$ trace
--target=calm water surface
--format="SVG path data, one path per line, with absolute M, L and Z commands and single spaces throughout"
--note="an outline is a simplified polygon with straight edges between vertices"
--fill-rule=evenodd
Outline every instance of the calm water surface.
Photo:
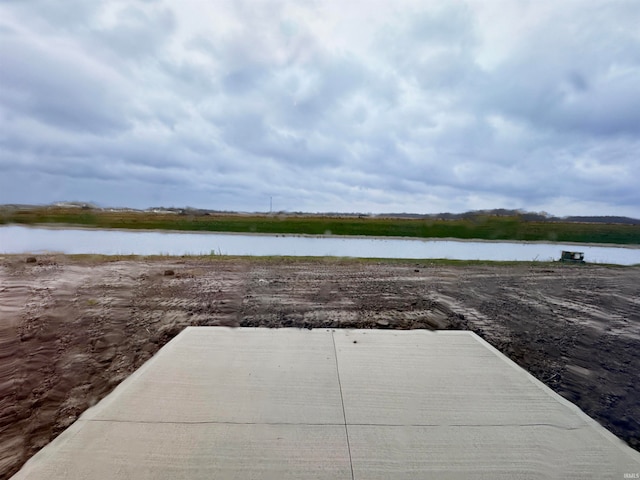
M 69 254 L 142 255 L 163 254 L 168 255 L 210 254 L 264 256 L 324 256 L 378 258 L 443 259 L 510 261 L 546 261 L 558 259 L 562 250 L 584 251 L 587 263 L 608 263 L 625 265 L 640 264 L 640 248 L 610 247 L 545 243 L 434 240 L 315 236 L 222 234 L 218 233 L 188 233 L 86 229 L 35 228 L 18 226 L 1 226 L 0 231 L 0 253 L 14 254 L 56 252 Z

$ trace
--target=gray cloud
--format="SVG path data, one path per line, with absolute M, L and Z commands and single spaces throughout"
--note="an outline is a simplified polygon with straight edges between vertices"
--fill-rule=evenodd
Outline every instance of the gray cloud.
M 63 128 L 100 133 L 108 133 L 123 129 L 127 126 L 127 119 L 119 105 L 123 98 L 114 94 L 99 68 L 71 61 L 63 56 L 53 52 L 51 47 L 40 45 L 35 42 L 22 42 L 5 35 L 0 44 L 0 54 L 2 58 L 3 72 L 0 76 L 0 96 L 4 108 L 13 113 L 35 118 L 45 124 L 58 125 Z
M 227 209 L 264 210 L 271 195 L 278 209 L 321 211 L 452 211 L 500 207 L 550 211 L 560 214 L 613 214 L 638 216 L 640 165 L 636 157 L 640 144 L 640 38 L 636 33 L 640 18 L 638 2 L 595 0 L 588 5 L 515 2 L 501 4 L 504 11 L 475 3 L 420 2 L 376 3 L 360 10 L 327 2 L 217 2 L 211 5 L 189 0 L 178 8 L 169 1 L 101 2 L 65 2 L 63 6 L 44 0 L 0 4 L 0 202 L 96 201 L 106 205 L 187 205 Z

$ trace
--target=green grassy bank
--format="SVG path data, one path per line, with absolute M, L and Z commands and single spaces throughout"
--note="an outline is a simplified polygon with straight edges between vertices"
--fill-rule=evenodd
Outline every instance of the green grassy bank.
M 526 221 L 516 216 L 479 216 L 473 219 L 455 220 L 436 220 L 372 217 L 348 217 L 281 215 L 256 215 L 224 214 L 188 215 L 142 212 L 116 212 L 67 208 L 6 209 L 0 213 L 0 224 L 16 224 L 31 225 L 54 224 L 103 228 L 150 229 L 193 231 L 288 234 L 388 236 L 394 237 L 445 238 L 500 240 L 517 240 L 625 244 L 640 244 L 640 225 L 562 222 L 546 222 Z

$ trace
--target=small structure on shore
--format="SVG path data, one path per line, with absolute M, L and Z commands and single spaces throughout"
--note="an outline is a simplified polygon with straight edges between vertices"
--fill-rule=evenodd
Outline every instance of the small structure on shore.
M 560 261 L 570 263 L 578 263 L 585 264 L 584 257 L 584 253 L 582 252 L 562 251 Z

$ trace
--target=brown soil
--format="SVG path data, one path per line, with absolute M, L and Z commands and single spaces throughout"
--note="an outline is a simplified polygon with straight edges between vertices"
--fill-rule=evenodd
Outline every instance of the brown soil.
M 529 265 L 449 266 L 387 261 L 367 262 L 354 260 L 156 259 L 109 261 L 99 258 L 46 257 L 27 263 L 23 256 L 0 257 L 0 478 L 8 478 L 30 457 L 75 420 L 88 407 L 96 403 L 187 325 L 226 325 L 231 326 L 471 329 L 634 447 L 640 449 L 640 267 L 619 268 L 599 266 Z

